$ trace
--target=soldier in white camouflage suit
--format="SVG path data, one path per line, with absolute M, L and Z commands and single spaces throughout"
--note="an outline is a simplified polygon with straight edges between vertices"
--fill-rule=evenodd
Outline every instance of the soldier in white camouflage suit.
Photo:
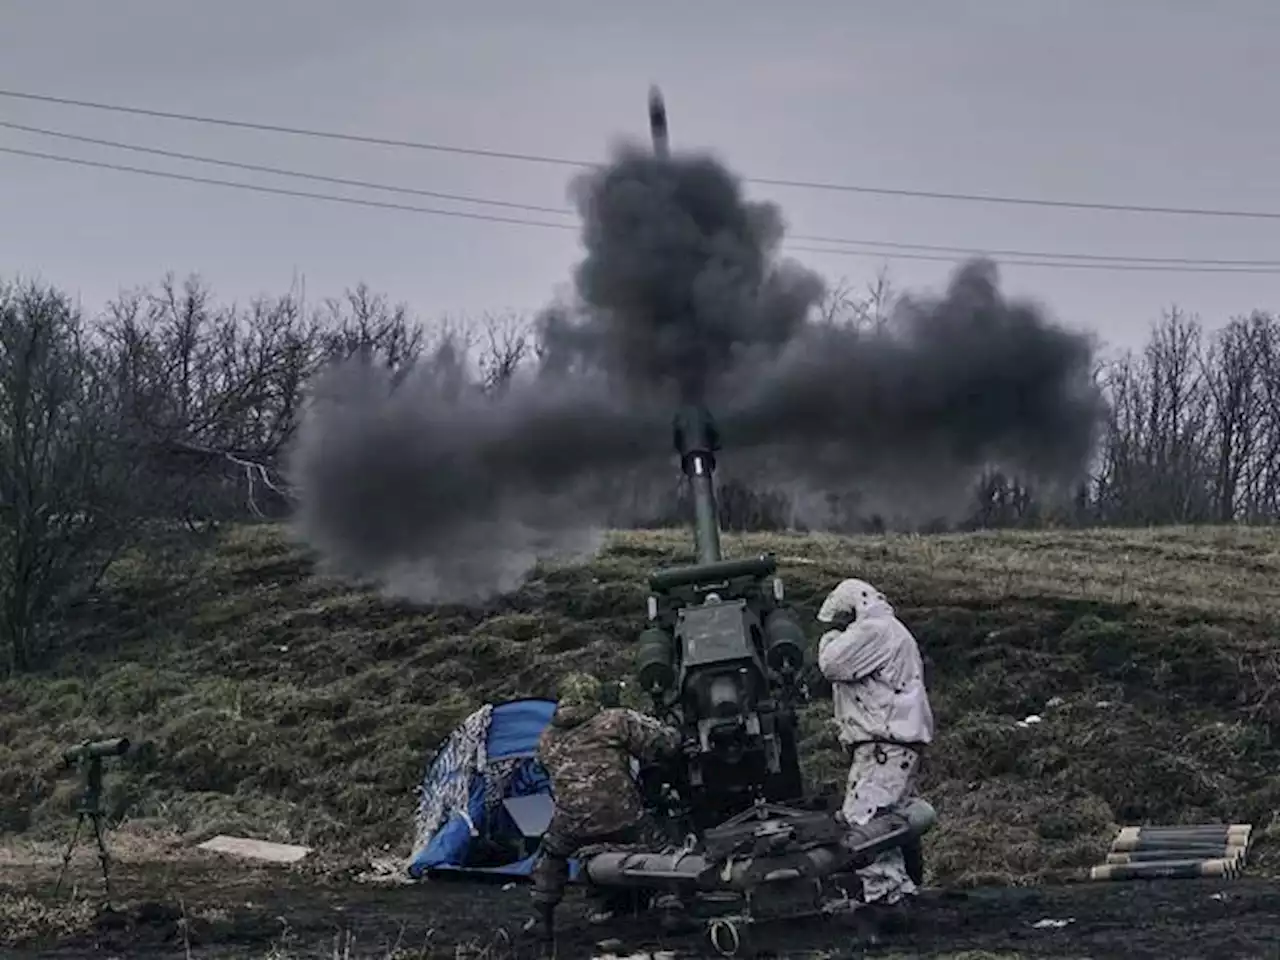
M 672 845 L 659 825 L 646 811 L 630 765 L 633 758 L 646 765 L 674 755 L 679 751 L 679 736 L 676 730 L 632 709 L 602 707 L 602 685 L 590 674 L 576 673 L 565 676 L 559 685 L 557 710 L 539 742 L 538 756 L 551 781 L 556 806 L 533 871 L 533 899 L 538 911 L 542 937 L 551 940 L 555 908 L 561 900 L 569 877 L 568 860 L 583 847 L 600 845 L 639 846 L 660 850 Z M 669 912 L 680 909 L 678 899 L 667 895 L 658 905 Z
M 838 584 L 821 605 L 817 620 L 833 626 L 819 641 L 818 666 L 825 678 L 832 682 L 835 719 L 851 762 L 841 816 L 850 824 L 865 825 L 878 811 L 914 797 L 920 753 L 934 737 L 934 720 L 923 676 L 923 665 L 916 641 L 880 591 L 861 579 L 847 579 Z M 916 893 L 921 866 L 918 847 L 910 848 L 908 860 L 899 848 L 884 853 L 860 873 L 864 902 L 870 906 L 863 913 L 872 933 L 901 924 L 900 902 Z

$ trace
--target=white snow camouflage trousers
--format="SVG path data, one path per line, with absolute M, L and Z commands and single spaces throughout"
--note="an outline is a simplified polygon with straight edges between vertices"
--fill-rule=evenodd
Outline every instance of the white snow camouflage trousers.
M 865 825 L 881 809 L 914 796 L 919 758 L 917 750 L 891 744 L 861 744 L 854 749 L 842 811 L 843 817 L 848 824 Z M 902 850 L 896 848 L 882 854 L 871 864 L 857 873 L 862 882 L 864 902 L 896 903 L 904 897 L 914 895 L 918 890 L 907 872 Z

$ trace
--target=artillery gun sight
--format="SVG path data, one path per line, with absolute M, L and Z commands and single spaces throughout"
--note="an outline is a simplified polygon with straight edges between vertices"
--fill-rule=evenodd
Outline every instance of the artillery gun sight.
M 69 767 L 85 761 L 99 761 L 106 758 L 124 756 L 130 748 L 130 740 L 125 737 L 115 737 L 94 741 L 87 741 L 63 751 L 63 760 L 65 765 Z
M 103 760 L 126 756 L 131 746 L 131 741 L 126 737 L 109 737 L 96 740 L 87 740 L 62 752 L 62 760 L 67 767 L 78 767 L 84 771 L 85 786 L 77 810 L 77 819 L 75 831 L 64 855 L 62 866 L 55 889 L 55 896 L 59 893 L 86 820 L 90 824 L 97 845 L 107 899 L 111 897 L 109 856 L 104 839 L 104 825 L 105 813 L 102 807 L 104 779 Z

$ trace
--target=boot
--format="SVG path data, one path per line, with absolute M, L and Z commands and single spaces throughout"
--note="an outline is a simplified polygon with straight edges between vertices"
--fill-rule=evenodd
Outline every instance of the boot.
M 882 937 L 877 920 L 871 908 L 862 906 L 855 910 L 852 916 L 852 923 L 858 944 L 867 947 L 875 947 L 881 943 Z
M 911 926 L 908 901 L 904 899 L 891 904 L 882 905 L 882 913 L 880 921 L 881 926 L 885 933 L 891 936 L 897 936 L 910 932 Z
M 630 891 L 601 891 L 591 897 L 592 907 L 589 917 L 589 922 L 594 925 L 600 925 L 617 918 L 632 915 L 636 912 L 634 894 Z
M 875 901 L 857 908 L 853 914 L 858 937 L 869 945 L 878 945 L 888 938 L 907 932 L 909 927 L 905 906 L 902 902 L 889 903 L 882 901 Z
M 923 886 L 925 881 L 925 869 L 922 845 L 920 839 L 916 838 L 901 848 L 904 860 L 904 865 L 908 876 L 917 887 Z
M 549 947 L 554 941 L 554 922 L 555 904 L 536 904 L 534 915 L 527 920 L 523 927 L 524 932 L 533 934 L 540 944 Z

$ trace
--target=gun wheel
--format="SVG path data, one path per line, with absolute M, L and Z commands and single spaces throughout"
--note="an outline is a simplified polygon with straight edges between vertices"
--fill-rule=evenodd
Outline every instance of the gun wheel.
M 748 922 L 736 919 L 715 919 L 708 926 L 708 937 L 710 944 L 719 956 L 728 957 L 750 957 L 754 955 L 751 948 L 749 933 Z

